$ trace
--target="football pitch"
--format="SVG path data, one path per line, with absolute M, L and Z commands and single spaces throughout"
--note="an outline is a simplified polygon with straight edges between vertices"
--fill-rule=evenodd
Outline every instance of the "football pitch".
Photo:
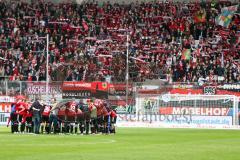
M 38 135 L 16 134 L 11 134 L 8 127 L 0 127 L 0 160 L 235 160 L 239 159 L 240 145 L 240 130 L 211 130 L 189 129 L 157 129 L 135 128 L 117 128 L 117 135 L 91 135 L 87 136 L 77 135 Z

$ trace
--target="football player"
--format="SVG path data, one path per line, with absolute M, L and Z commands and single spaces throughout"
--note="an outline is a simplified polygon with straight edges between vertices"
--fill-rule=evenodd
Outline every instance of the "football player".
M 41 133 L 43 133 L 45 129 L 46 133 L 50 134 L 48 133 L 50 133 L 49 118 L 50 112 L 52 108 L 50 105 L 44 105 L 43 108 L 42 114 Z

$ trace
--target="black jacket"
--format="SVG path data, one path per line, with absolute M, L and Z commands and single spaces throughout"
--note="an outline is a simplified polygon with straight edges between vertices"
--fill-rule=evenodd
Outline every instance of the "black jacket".
M 32 105 L 31 108 L 34 116 L 35 115 L 40 115 L 42 107 L 42 106 L 39 101 L 35 101 Z

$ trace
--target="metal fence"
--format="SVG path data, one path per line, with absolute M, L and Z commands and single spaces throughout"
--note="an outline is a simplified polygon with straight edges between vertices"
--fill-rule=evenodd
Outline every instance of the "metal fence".
M 156 80 L 152 81 L 148 81 L 139 83 L 129 83 L 128 92 L 125 91 L 127 90 L 126 83 L 122 82 L 118 83 L 110 83 L 108 86 L 108 98 L 113 104 L 125 106 L 126 102 L 130 105 L 134 105 L 135 103 L 136 96 L 145 96 L 143 97 L 154 95 L 160 95 L 165 94 L 175 89 L 180 89 L 181 91 L 185 90 L 190 92 L 194 90 L 199 91 L 205 91 L 204 86 L 200 86 L 196 83 L 174 83 L 170 84 L 164 81 L 160 80 Z M 39 97 L 45 100 L 47 94 L 48 98 L 54 97 L 58 99 L 62 99 L 62 86 L 63 82 L 56 82 L 58 81 L 50 82 L 49 84 L 48 95 L 46 91 L 46 82 L 42 81 L 35 82 L 19 81 L 13 81 L 5 80 L 0 82 L 0 96 L 10 96 L 23 95 L 29 98 L 33 98 L 37 96 L 41 96 Z M 207 85 L 209 92 L 209 86 L 210 86 L 212 93 L 222 94 L 221 91 L 230 91 L 229 95 L 233 94 L 234 95 L 239 95 L 240 98 L 240 84 L 233 84 L 229 85 L 229 84 L 218 85 Z M 218 91 L 212 91 L 216 89 Z M 205 94 L 204 92 L 199 94 Z M 126 93 L 128 94 L 126 97 Z M 222 93 L 226 94 L 225 92 Z

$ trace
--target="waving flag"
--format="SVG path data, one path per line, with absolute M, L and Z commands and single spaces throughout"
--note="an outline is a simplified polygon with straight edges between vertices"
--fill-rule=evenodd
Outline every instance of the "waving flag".
M 222 8 L 221 13 L 220 15 L 216 17 L 216 24 L 219 25 L 223 26 L 224 27 L 228 27 L 232 20 L 233 14 L 237 11 L 238 7 L 238 5 L 233 6 L 227 7 Z
M 189 49 L 184 49 L 182 52 L 182 57 L 180 57 L 184 60 L 190 60 L 191 56 L 191 50 Z

